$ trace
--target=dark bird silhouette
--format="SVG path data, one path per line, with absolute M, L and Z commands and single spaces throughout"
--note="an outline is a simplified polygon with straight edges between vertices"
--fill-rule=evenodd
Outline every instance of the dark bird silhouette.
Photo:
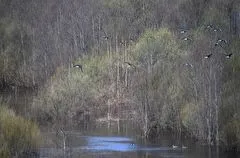
M 125 63 L 129 66 L 135 68 L 137 67 L 133 64 L 129 62 L 123 62 Z
M 75 68 L 79 68 L 83 73 L 83 66 L 79 64 L 74 64 L 76 65 L 73 64 L 71 65 Z
M 230 59 L 233 54 L 231 52 L 230 54 L 226 54 L 225 57 L 228 59 Z
M 210 58 L 212 56 L 212 52 L 211 54 L 209 54 L 203 57 L 206 59 Z

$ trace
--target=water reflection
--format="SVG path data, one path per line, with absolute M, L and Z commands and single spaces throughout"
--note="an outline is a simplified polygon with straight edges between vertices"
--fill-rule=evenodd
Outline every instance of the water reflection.
M 87 140 L 88 144 L 85 149 L 99 151 L 112 151 L 121 152 L 140 151 L 169 151 L 173 150 L 171 147 L 158 147 L 142 145 L 138 145 L 134 143 L 133 139 L 125 137 L 87 137 Z M 176 151 L 180 149 L 178 149 L 174 149 L 175 152 Z
M 98 157 L 101 155 L 105 155 L 101 157 L 106 157 L 119 158 L 124 157 L 143 158 L 141 157 L 147 158 L 151 158 L 156 157 L 160 158 L 169 157 L 176 158 L 183 157 L 183 151 L 180 149 L 174 149 L 171 147 L 164 147 L 153 145 L 151 145 L 137 144 L 134 139 L 126 137 L 112 137 L 90 136 L 75 136 L 71 141 L 71 143 L 75 141 L 80 142 L 78 146 L 76 142 L 75 143 L 74 145 L 69 144 L 68 143 L 69 147 L 66 152 L 65 157 Z M 42 148 L 41 151 L 41 156 L 44 157 L 64 157 L 62 156 L 63 150 L 59 149 L 54 150 L 54 148 Z
M 60 148 L 49 147 L 40 149 L 40 157 L 49 158 L 214 158 L 238 158 L 238 155 L 231 156 L 223 153 L 217 154 L 201 146 L 190 146 L 186 149 L 182 149 L 181 147 L 177 148 L 173 148 L 170 143 L 163 139 L 159 142 L 155 144 L 148 143 L 144 143 L 135 139 L 134 137 L 106 136 L 83 136 L 79 133 L 68 133 L 68 139 L 66 151 Z
M 94 136 L 96 137 L 87 137 L 87 141 L 88 143 L 85 149 L 91 150 L 102 151 L 118 151 L 123 152 L 136 150 L 137 148 L 138 147 L 134 144 L 132 139 L 124 137 L 98 137 Z

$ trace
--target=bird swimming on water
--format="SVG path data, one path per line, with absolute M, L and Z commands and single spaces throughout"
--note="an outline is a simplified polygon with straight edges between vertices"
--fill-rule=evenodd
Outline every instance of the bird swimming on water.
M 187 149 L 187 147 L 183 145 L 182 144 L 182 149 Z
M 178 146 L 174 145 L 172 145 L 173 150 L 174 149 L 178 148 Z

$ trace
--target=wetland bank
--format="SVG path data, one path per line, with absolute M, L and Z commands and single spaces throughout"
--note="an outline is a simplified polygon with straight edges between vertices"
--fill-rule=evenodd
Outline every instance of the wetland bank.
M 238 0 L 169 0 L 72 0 L 68 1 L 44 0 L 1 0 L 0 5 L 0 112 L 0 157 L 7 157 L 52 157 L 54 152 L 61 157 L 85 157 L 212 157 L 238 157 L 240 143 L 240 108 L 239 103 L 240 53 L 240 5 Z

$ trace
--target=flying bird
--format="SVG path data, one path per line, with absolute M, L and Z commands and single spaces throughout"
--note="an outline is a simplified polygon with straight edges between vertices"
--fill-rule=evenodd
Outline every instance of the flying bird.
M 222 30 L 221 29 L 216 27 L 211 24 L 210 24 L 206 26 L 206 30 L 207 29 L 214 32 L 222 32 Z
M 227 44 L 228 42 L 226 40 L 222 39 L 218 39 L 215 44 L 215 46 L 219 46 L 218 45 L 223 48 L 222 43 Z
M 191 39 L 187 37 L 183 38 L 184 41 L 191 41 L 193 39 Z
M 212 55 L 212 53 L 209 54 L 203 57 L 206 59 L 210 58 Z
M 124 45 L 124 42 L 122 41 L 121 40 L 120 45 Z
M 110 38 L 107 36 L 101 36 L 105 39 L 103 40 L 108 40 Z
M 185 63 L 184 65 L 187 66 L 191 66 L 189 67 L 193 68 L 193 65 L 189 63 Z
M 79 64 L 74 64 L 76 65 L 72 64 L 72 67 L 77 68 L 79 68 L 83 73 L 83 66 Z
M 219 28 L 214 28 L 213 31 L 216 32 L 221 32 L 223 31 Z
M 217 42 L 216 41 L 215 46 L 218 46 L 220 44 Z
M 125 62 L 127 61 L 123 62 L 125 63 L 129 66 L 135 68 L 137 67 L 133 64 L 129 62 Z
M 226 43 L 228 42 L 224 39 L 218 39 L 217 42 L 220 43 L 222 42 Z
M 208 24 L 206 28 L 208 29 L 212 29 L 213 27 L 213 25 L 209 24 L 209 26 Z
M 226 54 L 225 57 L 228 59 L 230 59 L 233 54 L 231 52 L 230 54 Z
M 180 33 L 183 34 L 187 32 L 186 30 L 181 30 Z

